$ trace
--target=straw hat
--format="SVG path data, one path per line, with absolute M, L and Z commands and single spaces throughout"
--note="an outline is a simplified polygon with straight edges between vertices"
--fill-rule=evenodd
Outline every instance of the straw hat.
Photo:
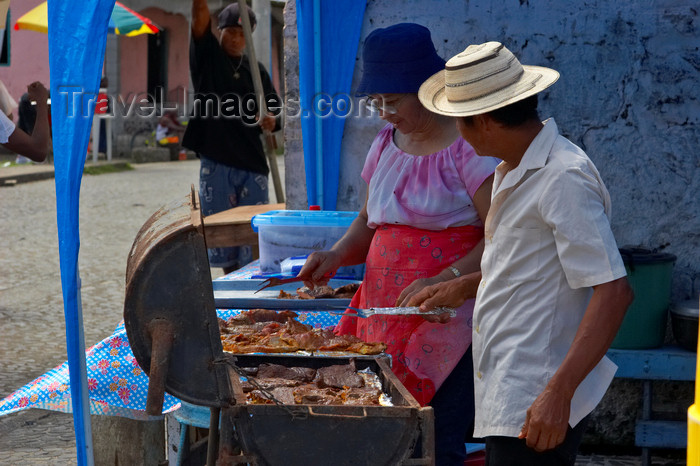
M 432 112 L 449 116 L 468 116 L 486 113 L 524 99 L 546 89 L 559 79 L 559 72 L 548 68 L 535 66 L 523 66 L 513 54 L 499 42 L 489 42 L 479 45 L 470 45 L 461 53 L 451 58 L 446 64 L 445 68 L 427 79 L 421 86 L 418 92 L 418 96 L 422 104 Z

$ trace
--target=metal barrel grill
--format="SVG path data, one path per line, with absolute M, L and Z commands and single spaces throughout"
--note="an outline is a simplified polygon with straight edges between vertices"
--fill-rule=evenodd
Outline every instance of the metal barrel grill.
M 147 412 L 153 415 L 161 414 L 165 391 L 185 401 L 212 409 L 207 458 L 207 464 L 224 466 L 245 464 L 278 466 L 311 465 L 434 465 L 434 440 L 432 408 L 420 406 L 392 372 L 386 356 L 352 357 L 358 370 L 369 368 L 379 376 L 384 392 L 391 397 L 393 406 L 248 404 L 240 382 L 241 368 L 252 368 L 266 362 L 292 367 L 319 368 L 335 364 L 347 364 L 352 356 L 343 355 L 339 357 L 259 354 L 234 356 L 223 352 L 217 318 L 203 223 L 197 194 L 193 188 L 189 195 L 158 210 L 148 219 L 136 236 L 127 262 L 124 318 L 128 339 L 138 363 L 149 376 Z

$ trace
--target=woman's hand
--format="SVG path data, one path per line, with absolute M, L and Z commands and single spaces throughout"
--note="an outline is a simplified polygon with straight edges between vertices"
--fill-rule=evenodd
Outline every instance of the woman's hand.
M 341 265 L 341 259 L 339 254 L 332 250 L 327 251 L 316 251 L 309 255 L 304 265 L 296 277 L 301 278 L 306 286 L 312 289 L 317 285 L 326 285 L 330 279 Z

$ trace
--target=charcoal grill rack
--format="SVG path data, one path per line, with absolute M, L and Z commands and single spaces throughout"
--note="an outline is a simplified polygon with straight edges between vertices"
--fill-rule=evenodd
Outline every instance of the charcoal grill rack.
M 189 195 L 158 210 L 148 219 L 136 236 L 127 261 L 124 318 L 128 338 L 136 360 L 149 377 L 146 413 L 153 415 L 161 414 L 165 391 L 185 401 L 210 408 L 211 416 L 207 456 L 207 465 L 305 466 L 348 465 L 434 465 L 433 408 L 420 406 L 392 372 L 386 356 L 354 358 L 357 369 L 371 368 L 379 377 L 385 392 L 391 397 L 393 406 L 247 405 L 239 377 L 240 368 L 256 367 L 263 362 L 316 368 L 334 364 L 347 364 L 352 357 L 256 355 L 233 355 L 224 353 L 221 343 L 199 199 L 193 186 Z

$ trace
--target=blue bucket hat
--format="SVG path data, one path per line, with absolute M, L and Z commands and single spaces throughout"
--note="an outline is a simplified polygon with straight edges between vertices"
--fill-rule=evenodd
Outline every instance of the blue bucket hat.
M 431 39 L 430 31 L 424 26 L 413 23 L 401 23 L 388 27 L 374 30 L 365 39 L 362 52 L 363 72 L 357 91 L 358 96 L 371 94 L 392 93 L 417 93 L 422 83 L 432 75 L 444 69 L 446 63 L 437 53 Z

